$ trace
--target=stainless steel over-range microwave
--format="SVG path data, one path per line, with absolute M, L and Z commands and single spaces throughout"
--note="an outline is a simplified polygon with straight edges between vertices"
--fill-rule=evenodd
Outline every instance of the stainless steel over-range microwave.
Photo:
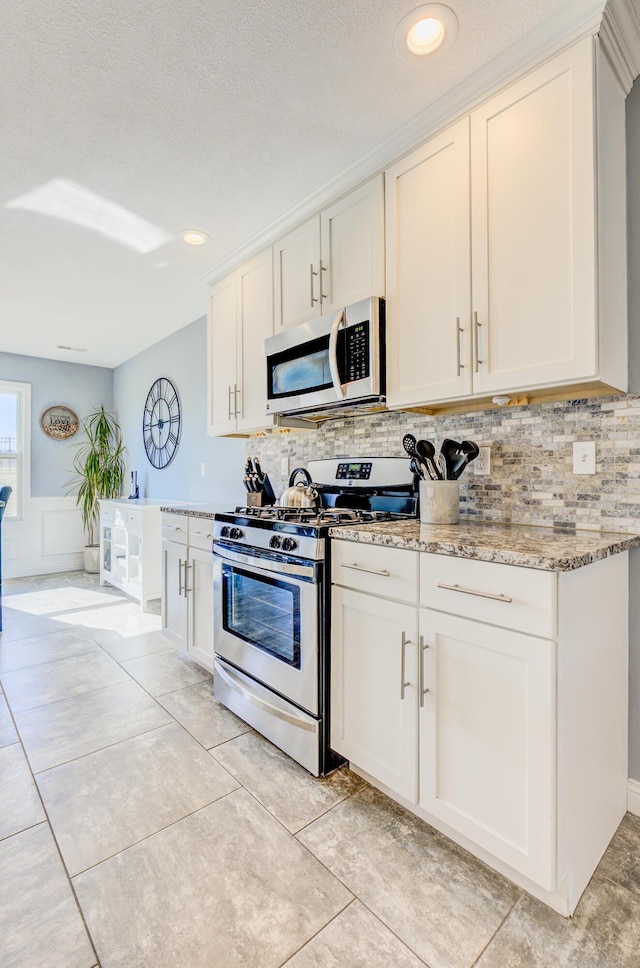
M 377 409 L 385 400 L 385 377 L 384 298 L 372 297 L 271 336 L 265 342 L 267 373 L 267 414 L 308 414 L 343 406 L 373 405 Z

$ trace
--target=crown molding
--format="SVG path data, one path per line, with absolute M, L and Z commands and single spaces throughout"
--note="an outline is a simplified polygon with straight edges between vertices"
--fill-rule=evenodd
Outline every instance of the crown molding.
M 499 90 L 585 36 L 598 33 L 602 23 L 604 0 L 570 0 L 561 11 L 468 77 L 350 166 L 236 248 L 200 277 L 207 286 L 218 280 L 283 235 L 381 171 L 448 124 L 472 110 Z M 610 16 L 609 23 L 632 23 L 633 4 L 636 0 L 609 0 L 609 4 L 629 9 L 624 17 Z
M 636 78 L 640 73 L 640 11 L 635 0 L 608 0 L 604 13 L 600 34 L 602 48 L 613 69 L 616 76 L 627 96 L 630 91 Z

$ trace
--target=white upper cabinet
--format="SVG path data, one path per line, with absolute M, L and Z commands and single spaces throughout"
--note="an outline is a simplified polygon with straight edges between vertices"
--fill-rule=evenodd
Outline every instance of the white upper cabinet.
M 266 414 L 266 368 L 263 342 L 273 331 L 272 249 L 269 248 L 243 265 L 212 288 L 209 297 L 208 340 L 209 393 L 208 431 L 211 435 L 244 434 L 274 426 L 274 419 Z
M 275 331 L 305 322 L 324 313 L 372 295 L 384 295 L 384 219 L 383 178 L 380 174 L 287 234 L 274 244 L 274 285 Z
M 386 174 L 387 284 L 387 395 L 390 406 L 410 405 L 417 402 L 442 400 L 469 394 L 472 389 L 471 337 L 470 333 L 471 265 L 469 207 L 469 119 L 465 118 L 395 164 Z
M 473 320 L 476 354 L 474 365 L 474 390 L 481 393 L 598 378 L 596 293 L 595 118 L 593 90 L 593 40 L 588 38 L 486 103 L 471 115 L 473 292 Z
M 626 388 L 624 95 L 595 39 L 590 36 L 533 71 L 389 169 L 386 176 L 388 402 L 391 407 L 422 406 L 464 398 L 574 386 Z

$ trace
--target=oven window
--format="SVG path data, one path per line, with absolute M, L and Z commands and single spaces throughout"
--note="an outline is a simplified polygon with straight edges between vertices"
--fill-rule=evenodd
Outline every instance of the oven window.
M 295 586 L 280 579 L 258 576 L 229 565 L 223 564 L 223 625 L 224 629 L 291 666 L 300 669 L 300 590 Z

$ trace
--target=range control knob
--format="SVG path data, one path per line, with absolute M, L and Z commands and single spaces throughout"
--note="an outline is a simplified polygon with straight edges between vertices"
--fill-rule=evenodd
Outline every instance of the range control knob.
M 273 535 L 269 542 L 269 546 L 274 549 L 279 549 L 281 546 L 281 539 L 279 535 Z
M 220 532 L 220 536 L 223 537 L 228 537 L 230 533 L 230 531 L 229 527 L 225 525 L 225 526 L 221 527 Z
M 238 528 L 234 527 L 229 530 L 229 536 L 233 539 L 241 539 L 244 535 L 243 531 Z
M 297 546 L 297 542 L 294 538 L 286 537 L 282 539 L 281 547 L 285 551 L 293 551 Z

